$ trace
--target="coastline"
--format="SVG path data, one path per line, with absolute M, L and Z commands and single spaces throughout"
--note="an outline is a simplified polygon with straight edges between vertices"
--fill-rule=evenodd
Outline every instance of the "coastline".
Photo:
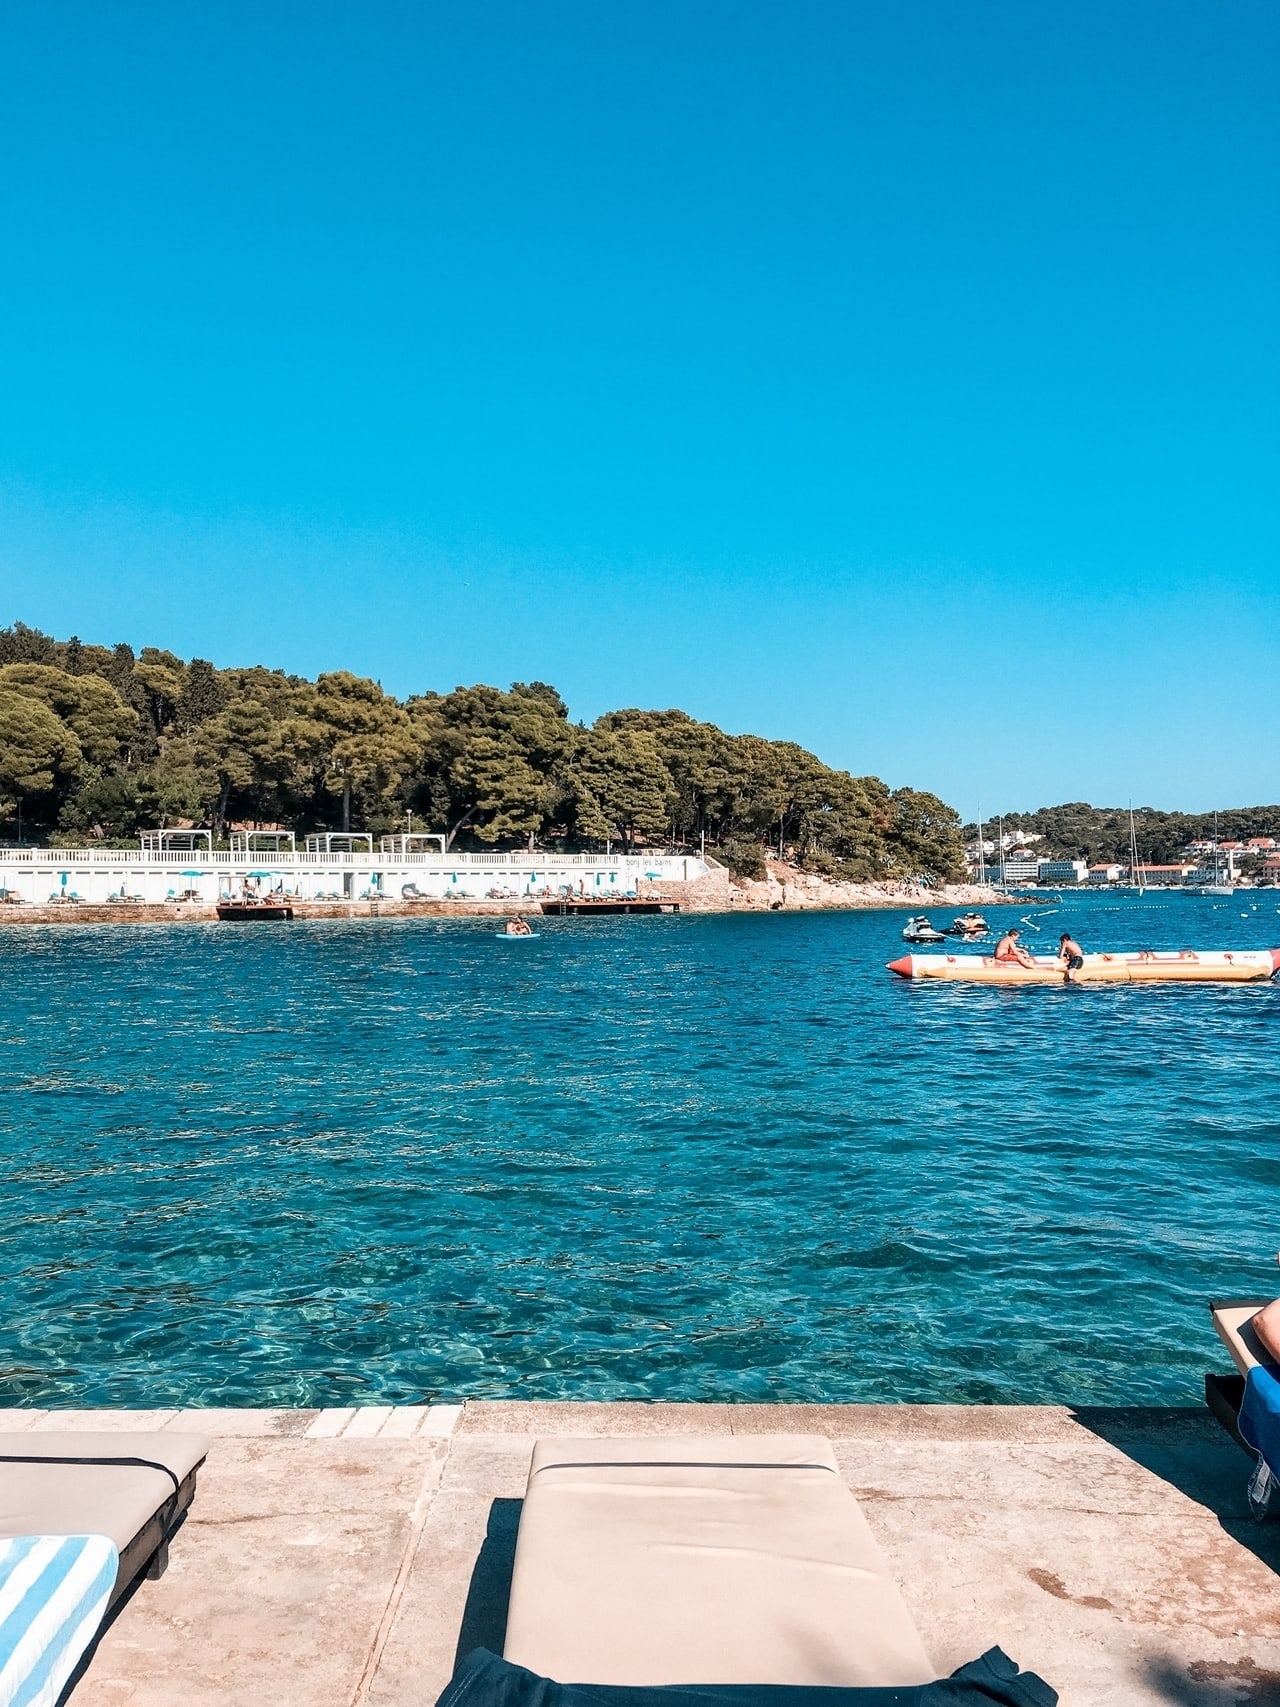
M 1032 897 L 1006 894 L 987 885 L 964 883 L 929 888 L 913 883 L 841 883 L 771 860 L 765 880 L 734 879 L 720 866 L 690 883 L 638 881 L 636 888 L 641 899 L 668 899 L 678 902 L 682 912 L 717 913 L 932 909 L 942 912 L 953 909 L 1026 904 Z M 288 898 L 296 921 L 537 916 L 540 904 L 526 897 L 405 900 L 388 898 L 323 901 Z M 83 903 L 0 905 L 0 925 L 195 924 L 217 922 L 216 906 L 205 902 L 127 902 L 101 904 Z
M 949 910 L 980 906 L 1025 905 L 1029 897 L 1004 893 L 988 884 L 964 883 L 928 887 L 915 882 L 839 882 L 769 859 L 767 879 L 733 879 L 727 872 L 715 869 L 697 885 L 687 886 L 701 890 L 706 886 L 709 899 L 723 891 L 723 903 L 701 906 L 691 898 L 691 910 L 736 911 L 764 911 L 887 909 Z

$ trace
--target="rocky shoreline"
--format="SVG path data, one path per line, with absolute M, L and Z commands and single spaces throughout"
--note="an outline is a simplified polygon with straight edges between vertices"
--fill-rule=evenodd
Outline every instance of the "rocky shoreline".
M 710 884 L 719 876 L 726 878 L 727 900 L 722 910 L 761 910 L 784 911 L 824 909 L 909 908 L 920 911 L 1025 904 L 1027 897 L 1011 895 L 984 884 L 955 884 L 932 887 L 906 882 L 841 883 L 780 862 L 768 861 L 768 877 L 760 880 L 735 879 L 715 870 L 702 883 Z

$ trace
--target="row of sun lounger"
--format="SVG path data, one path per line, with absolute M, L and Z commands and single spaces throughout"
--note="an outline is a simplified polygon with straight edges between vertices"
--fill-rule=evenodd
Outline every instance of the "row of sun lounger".
M 440 1707 L 571 1707 L 652 1707 L 686 1707 L 770 1702 L 788 1707 L 927 1707 L 931 1703 L 1052 1707 L 1059 1697 L 996 1650 L 938 1684 L 935 1669 L 856 1500 L 842 1481 L 830 1443 L 819 1436 L 548 1439 L 535 1447 L 518 1536 L 503 1657 L 480 1653 L 463 1663 Z M 59 1568 L 85 1592 L 68 1596 L 63 1627 L 27 1645 L 53 1692 L 19 1698 L 54 1702 L 101 1627 L 142 1576 L 163 1572 L 171 1539 L 191 1503 L 209 1444 L 200 1436 L 162 1433 L 0 1437 L 0 1549 L 26 1537 L 75 1537 L 79 1553 L 64 1552 Z M 103 1556 L 84 1551 L 86 1537 L 101 1543 Z
M 995 1649 L 942 1682 L 827 1440 L 817 1435 L 550 1439 L 535 1446 L 518 1534 L 502 1657 L 480 1652 L 463 1662 L 439 1707 L 927 1707 L 933 1703 L 1051 1707 L 1060 1697 Z M 25 1671 L 26 1693 L 0 1676 L 0 1700 L 55 1703 L 110 1617 L 143 1576 L 158 1577 L 193 1497 L 209 1444 L 202 1436 L 164 1433 L 0 1434 L 0 1564 L 10 1573 L 0 1588 L 0 1663 Z M 1255 1372 L 1277 1373 L 1250 1325 L 1265 1299 L 1214 1302 L 1212 1320 L 1238 1374 L 1206 1377 L 1207 1403 L 1241 1445 L 1241 1400 Z

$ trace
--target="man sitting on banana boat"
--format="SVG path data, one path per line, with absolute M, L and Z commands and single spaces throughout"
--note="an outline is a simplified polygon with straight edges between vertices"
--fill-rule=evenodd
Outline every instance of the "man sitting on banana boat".
M 1016 964 L 1028 969 L 1037 969 L 1035 960 L 1020 943 L 1020 929 L 1012 926 L 1001 938 L 995 948 L 993 958 L 997 964 Z M 1061 934 L 1057 960 L 1063 972 L 1064 983 L 1070 984 L 1080 981 L 1075 976 L 1084 966 L 1084 950 L 1068 932 Z
M 996 944 L 993 957 L 997 964 L 1017 964 L 1029 969 L 1035 969 L 1034 959 L 1019 942 L 1020 930 L 1016 927 L 1010 927 Z

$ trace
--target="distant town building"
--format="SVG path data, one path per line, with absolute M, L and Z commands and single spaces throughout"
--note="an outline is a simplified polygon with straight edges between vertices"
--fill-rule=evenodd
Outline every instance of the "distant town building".
M 997 869 L 1002 871 L 1006 882 L 1016 883 L 1037 882 L 1039 873 L 1039 861 L 1033 857 L 1015 856 L 1005 856 Z
M 1087 882 L 1089 871 L 1087 861 L 1080 859 L 1042 859 L 1037 862 L 1037 882 L 1047 884 L 1082 884 Z
M 1088 881 L 1092 884 L 1099 884 L 1118 883 L 1126 873 L 1126 867 L 1119 863 L 1103 863 L 1090 865 L 1088 869 Z
M 988 875 L 997 877 L 1003 868 L 1006 881 L 1035 881 L 1036 858 L 1027 858 L 1025 850 L 1044 839 L 1044 834 L 1022 830 L 1013 830 L 994 838 L 984 837 L 980 843 L 976 838 L 965 844 L 965 858 L 970 871 L 975 873 L 984 868 Z M 1017 872 L 1013 867 L 1020 862 Z
M 1150 863 L 1139 865 L 1129 881 L 1140 881 L 1151 886 L 1177 886 L 1198 875 L 1196 866 L 1185 863 Z

